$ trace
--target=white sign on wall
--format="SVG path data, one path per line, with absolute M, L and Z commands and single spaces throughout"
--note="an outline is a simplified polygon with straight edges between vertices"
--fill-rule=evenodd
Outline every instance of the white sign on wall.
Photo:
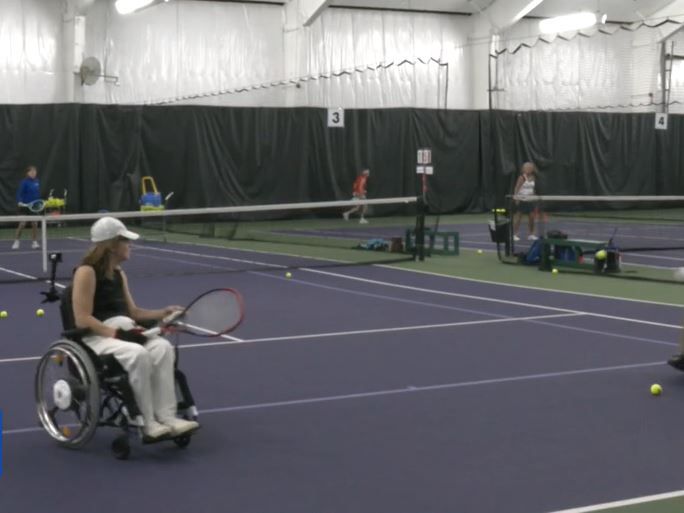
M 420 164 L 431 164 L 432 162 L 432 156 L 431 149 L 429 148 L 423 148 L 418 150 L 417 157 L 417 163 Z
M 666 113 L 656 113 L 655 116 L 655 129 L 660 130 L 667 130 L 668 126 L 668 114 Z
M 328 109 L 328 128 L 344 128 L 344 108 L 335 108 L 333 109 Z

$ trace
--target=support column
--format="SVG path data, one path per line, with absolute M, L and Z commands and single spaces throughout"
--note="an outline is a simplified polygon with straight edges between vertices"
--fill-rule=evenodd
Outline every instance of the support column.
M 498 0 L 491 5 L 474 16 L 473 21 L 473 29 L 468 39 L 470 47 L 470 73 L 472 86 L 470 107 L 474 109 L 489 109 L 489 93 L 490 81 L 489 77 L 490 65 L 490 54 L 492 43 L 492 36 L 515 24 L 544 0 Z

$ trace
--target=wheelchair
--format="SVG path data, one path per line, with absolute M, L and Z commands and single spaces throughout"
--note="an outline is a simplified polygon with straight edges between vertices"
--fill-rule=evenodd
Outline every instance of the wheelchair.
M 90 441 L 99 426 L 120 428 L 123 432 L 112 441 L 111 449 L 116 459 L 129 459 L 132 438 L 139 438 L 143 444 L 171 440 L 180 448 L 188 447 L 192 434 L 154 439 L 143 436 L 142 417 L 129 382 L 127 373 L 113 355 L 97 355 L 83 340 L 89 330 L 75 328 L 71 299 L 71 286 L 61 294 L 60 312 L 64 331 L 61 339 L 53 343 L 39 361 L 35 375 L 35 395 L 38 417 L 43 428 L 61 446 L 72 449 L 80 448 Z M 185 375 L 178 367 L 178 350 L 176 346 L 175 380 L 178 403 L 178 415 L 188 420 L 197 420 L 198 412 Z M 52 287 L 52 300 L 57 300 Z

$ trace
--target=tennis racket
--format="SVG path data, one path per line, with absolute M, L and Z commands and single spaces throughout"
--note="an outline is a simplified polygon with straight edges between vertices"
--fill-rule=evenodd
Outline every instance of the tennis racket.
M 26 205 L 29 210 L 34 213 L 40 213 L 44 210 L 45 206 L 45 201 L 41 199 L 37 199 L 39 200 L 35 200 L 30 203 Z
M 216 337 L 227 333 L 239 326 L 243 319 L 243 301 L 241 296 L 235 289 L 225 288 L 207 291 L 196 298 L 183 310 L 174 313 L 163 319 L 160 325 L 143 332 L 145 336 L 151 337 L 159 334 L 178 331 L 201 337 Z

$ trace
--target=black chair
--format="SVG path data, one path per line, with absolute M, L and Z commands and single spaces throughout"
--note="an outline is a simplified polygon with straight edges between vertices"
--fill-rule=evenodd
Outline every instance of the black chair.
M 82 339 L 88 335 L 88 330 L 75 328 L 70 286 L 61 295 L 60 311 L 64 330 L 61 339 L 53 343 L 39 362 L 35 377 L 35 396 L 38 416 L 42 425 L 47 432 L 59 445 L 74 449 L 81 447 L 91 439 L 99 425 L 123 429 L 123 434 L 116 437 L 110 446 L 117 459 L 127 459 L 130 454 L 130 438 L 134 433 L 145 443 L 161 441 L 147 439 L 142 432 L 142 417 L 129 382 L 127 373 L 113 355 L 97 355 Z M 178 368 L 178 352 L 176 347 L 176 360 L 175 377 L 178 398 L 178 414 L 187 419 L 196 420 L 198 412 L 185 376 Z M 163 440 L 173 440 L 181 448 L 187 447 L 191 438 L 189 434 Z

